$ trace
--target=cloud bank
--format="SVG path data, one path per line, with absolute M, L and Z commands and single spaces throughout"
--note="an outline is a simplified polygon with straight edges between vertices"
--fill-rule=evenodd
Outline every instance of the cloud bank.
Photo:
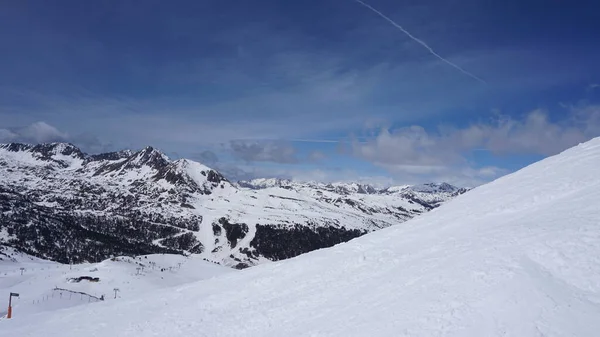
M 61 142 L 68 141 L 69 135 L 60 131 L 56 128 L 44 122 L 40 121 L 24 127 L 0 128 L 0 142 L 5 143 L 13 142 L 32 143 Z
M 222 144 L 219 148 L 206 149 L 188 156 L 221 170 L 232 178 L 249 179 L 257 177 L 277 177 L 320 181 L 353 180 L 386 182 L 403 184 L 430 181 L 445 181 L 459 185 L 474 186 L 494 179 L 509 172 L 501 159 L 517 155 L 542 157 L 555 154 L 600 135 L 600 105 L 583 102 L 573 105 L 563 105 L 562 115 L 553 115 L 542 109 L 533 110 L 519 118 L 497 114 L 491 119 L 472 123 L 462 128 L 444 125 L 429 129 L 416 125 L 398 128 L 382 128 L 368 137 L 346 143 L 342 141 L 337 147 L 343 150 L 329 153 L 314 149 L 300 153 L 298 146 L 305 146 L 307 142 L 297 142 L 271 139 L 267 140 L 231 140 Z M 0 143 L 13 142 L 37 143 L 50 142 L 72 142 L 88 152 L 100 152 L 114 150 L 110 144 L 104 144 L 91 134 L 78 134 L 74 136 L 47 123 L 42 121 L 19 127 L 0 127 Z M 338 165 L 333 155 L 367 163 L 380 170 L 342 169 L 345 164 Z M 487 152 L 495 163 L 471 159 L 474 153 Z
M 435 130 L 429 131 L 419 125 L 395 129 L 382 128 L 375 138 L 365 141 L 353 141 L 351 149 L 353 155 L 385 169 L 399 177 L 427 176 L 468 181 L 475 184 L 490 180 L 506 173 L 505 169 L 491 166 L 477 167 L 468 159 L 474 151 L 486 151 L 496 156 L 526 155 L 545 156 L 553 155 L 587 140 L 600 135 L 600 106 L 594 105 L 568 106 L 568 115 L 560 121 L 552 121 L 547 111 L 538 109 L 530 112 L 521 119 L 500 115 L 489 121 L 475 123 L 463 128 L 440 126 Z

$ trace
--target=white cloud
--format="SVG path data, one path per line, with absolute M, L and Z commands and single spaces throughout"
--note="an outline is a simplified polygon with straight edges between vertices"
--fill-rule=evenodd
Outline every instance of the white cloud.
M 353 152 L 356 156 L 381 165 L 390 165 L 405 166 L 408 168 L 418 170 L 419 168 L 427 170 L 434 170 L 436 166 L 443 165 L 453 162 L 460 158 L 456 153 L 444 151 L 440 147 L 445 145 L 441 142 L 441 137 L 437 136 L 433 136 L 426 132 L 425 129 L 419 126 L 413 126 L 392 131 L 383 128 L 377 137 L 371 140 L 364 142 L 353 142 Z
M 569 125 L 567 121 L 556 123 L 550 121 L 546 112 L 538 109 L 529 113 L 524 120 L 518 120 L 508 117 L 502 117 L 489 124 L 475 124 L 465 129 L 455 130 L 447 135 L 449 143 L 464 149 L 479 147 L 487 149 L 497 154 L 528 154 L 551 155 L 591 138 L 585 134 L 585 130 L 573 125 Z
M 427 131 L 421 126 L 412 126 L 394 130 L 382 129 L 376 137 L 365 142 L 353 142 L 352 151 L 354 155 L 385 169 L 395 177 L 407 180 L 428 180 L 455 182 L 471 185 L 476 185 L 495 178 L 507 172 L 503 169 L 495 167 L 477 168 L 466 159 L 473 150 L 485 150 L 494 154 L 511 155 L 517 154 L 552 155 L 590 139 L 600 134 L 600 106 L 585 105 L 583 106 L 568 106 L 567 116 L 562 121 L 551 121 L 546 112 L 542 110 L 534 110 L 521 119 L 504 116 L 499 116 L 487 123 L 475 123 L 464 128 L 440 127 L 435 131 Z
M 600 105 L 592 104 L 586 104 L 585 102 L 577 105 L 567 105 L 565 106 L 569 111 L 573 117 L 574 123 L 583 131 L 586 136 L 595 136 L 600 134 Z
M 73 135 L 60 130 L 54 126 L 42 121 L 38 121 L 26 126 L 10 127 L 0 127 L 0 143 L 24 143 L 33 144 L 57 142 L 69 142 L 74 144 L 84 151 L 90 153 L 101 153 L 111 151 L 122 148 L 117 148 L 111 143 L 105 143 L 90 133 L 81 133 Z
M 4 128 L 0 129 L 0 142 L 15 142 L 34 143 L 57 142 L 67 141 L 69 139 L 69 135 L 60 131 L 56 128 L 42 121 L 23 127 L 11 128 Z
M 18 138 L 18 135 L 15 133 L 7 129 L 0 129 L 0 142 L 6 143 L 11 142 Z
M 546 112 L 539 110 L 535 110 L 526 115 L 524 119 L 520 120 L 505 116 L 501 116 L 488 123 L 476 123 L 464 128 L 440 127 L 436 132 L 429 132 L 418 125 L 391 131 L 385 128 L 373 139 L 366 142 L 353 142 L 353 152 L 357 156 L 379 164 L 390 164 L 402 166 L 425 167 L 429 170 L 436 166 L 464 162 L 464 152 L 482 148 L 497 154 L 525 154 L 552 155 L 585 141 L 600 134 L 600 106 L 588 106 L 584 108 L 571 109 L 570 117 L 560 122 L 551 122 Z
M 509 172 L 508 170 L 492 166 L 477 168 L 472 167 L 467 164 L 461 165 L 418 166 L 404 165 L 378 165 L 386 170 L 397 184 L 416 184 L 428 182 L 445 182 L 462 187 L 474 187 L 495 179 Z

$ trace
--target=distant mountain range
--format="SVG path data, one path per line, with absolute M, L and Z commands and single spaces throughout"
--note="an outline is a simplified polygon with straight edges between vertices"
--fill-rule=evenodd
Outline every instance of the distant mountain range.
M 259 179 L 232 183 L 216 170 L 187 159 L 172 160 L 156 149 L 147 147 L 139 151 L 125 151 L 88 155 L 72 144 L 56 143 L 32 145 L 12 143 L 0 145 L 0 245 L 10 246 L 37 257 L 63 262 L 98 261 L 114 255 L 158 253 L 162 252 L 199 254 L 207 260 L 237 268 L 242 268 L 268 261 L 285 259 L 307 252 L 341 243 L 371 231 L 398 224 L 435 208 L 468 190 L 447 184 L 406 185 L 379 189 L 370 185 L 353 183 L 303 183 L 279 179 Z

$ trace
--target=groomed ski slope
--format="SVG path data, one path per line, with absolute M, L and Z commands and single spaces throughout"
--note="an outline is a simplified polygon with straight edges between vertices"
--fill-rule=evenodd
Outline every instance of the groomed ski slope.
M 69 265 L 39 259 L 7 248 L 6 252 L 13 258 L 0 260 L 0 294 L 19 293 L 20 297 L 13 299 L 13 317 L 30 317 L 35 313 L 52 311 L 77 306 L 79 310 L 85 310 L 81 307 L 98 302 L 101 296 L 106 301 L 116 301 L 148 295 L 159 289 L 168 288 L 233 272 L 233 269 L 207 262 L 194 255 L 186 257 L 181 255 L 156 254 L 133 257 L 118 257 L 100 262 Z M 84 280 L 77 282 L 72 280 L 83 276 L 98 278 L 99 282 L 91 282 Z M 0 308 L 0 320 L 7 314 L 7 308 L 3 304 Z M 119 289 L 115 297 L 114 288 Z
M 172 337 L 203 336 L 476 336 L 599 336 L 600 330 L 600 139 L 595 139 L 467 193 L 431 212 L 403 224 L 372 233 L 333 248 L 316 251 L 282 262 L 262 265 L 242 271 L 128 300 L 107 302 L 0 322 L 0 336 L 168 336 Z

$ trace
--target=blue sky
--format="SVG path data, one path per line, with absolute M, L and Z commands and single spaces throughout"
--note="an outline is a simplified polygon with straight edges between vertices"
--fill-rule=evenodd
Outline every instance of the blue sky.
M 322 181 L 355 180 L 385 185 L 437 181 L 473 186 L 491 180 L 600 134 L 600 48 L 597 42 L 600 30 L 593 1 L 407 1 L 373 0 L 368 2 L 447 60 L 486 81 L 485 85 L 453 68 L 397 28 L 354 0 L 290 1 L 229 1 L 5 1 L 0 6 L 0 142 L 30 142 L 69 141 L 90 152 L 155 146 L 172 157 L 188 157 L 218 168 L 234 179 L 273 176 Z

